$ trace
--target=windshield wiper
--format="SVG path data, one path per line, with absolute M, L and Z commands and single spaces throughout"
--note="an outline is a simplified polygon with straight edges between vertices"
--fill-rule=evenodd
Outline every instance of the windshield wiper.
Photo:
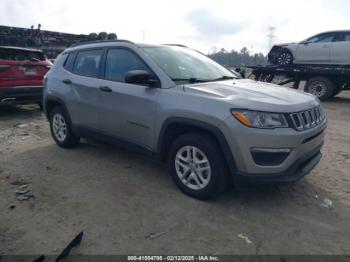
M 190 78 L 172 78 L 173 81 L 185 81 L 191 83 L 198 83 L 211 81 L 210 79 L 206 79 Z
M 239 78 L 232 76 L 223 76 L 218 78 L 212 79 L 205 79 L 191 78 L 174 78 L 171 80 L 176 81 L 185 81 L 191 83 L 198 83 L 209 82 L 213 82 L 222 80 L 237 79 Z
M 224 80 L 235 79 L 239 79 L 237 77 L 231 76 L 224 76 L 214 79 L 210 80 L 213 81 L 217 81 Z

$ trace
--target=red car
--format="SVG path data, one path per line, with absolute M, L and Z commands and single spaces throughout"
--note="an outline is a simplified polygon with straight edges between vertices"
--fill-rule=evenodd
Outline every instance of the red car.
M 9 103 L 19 104 L 34 103 L 40 104 L 42 99 L 43 78 L 52 65 L 41 50 L 31 49 L 16 47 L 6 47 L 0 46 L 0 104 Z

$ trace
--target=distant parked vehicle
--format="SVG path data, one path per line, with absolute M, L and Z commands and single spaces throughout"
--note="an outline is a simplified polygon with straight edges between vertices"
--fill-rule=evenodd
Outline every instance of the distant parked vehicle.
M 6 47 L 0 46 L 0 104 L 7 103 L 23 104 L 28 103 L 37 103 L 41 104 L 43 84 L 43 78 L 52 65 L 41 50 L 21 48 L 19 47 Z
M 268 55 L 268 59 L 271 64 L 278 65 L 303 64 L 313 64 L 350 65 L 350 30 L 346 31 L 337 31 L 321 33 L 311 37 L 299 43 L 291 43 L 274 45 Z

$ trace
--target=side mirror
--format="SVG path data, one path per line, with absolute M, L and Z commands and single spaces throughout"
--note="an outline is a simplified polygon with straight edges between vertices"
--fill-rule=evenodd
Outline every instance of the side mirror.
M 151 75 L 147 71 L 143 70 L 132 70 L 128 72 L 125 77 L 125 81 L 126 83 L 142 85 L 146 85 L 152 87 L 154 87 L 158 81 L 151 79 Z

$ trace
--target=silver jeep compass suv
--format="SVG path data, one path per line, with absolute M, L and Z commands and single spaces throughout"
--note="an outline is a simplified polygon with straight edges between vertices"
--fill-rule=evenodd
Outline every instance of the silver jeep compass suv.
M 131 146 L 157 156 L 168 163 L 170 172 L 177 186 L 187 194 L 200 199 L 209 198 L 221 192 L 228 184 L 284 183 L 298 180 L 311 171 L 321 158 L 320 150 L 323 143 L 326 118 L 318 100 L 312 95 L 270 84 L 243 79 L 195 50 L 180 45 L 155 45 L 135 44 L 128 41 L 118 40 L 81 44 L 66 50 L 60 55 L 44 80 L 44 109 L 49 120 L 52 136 L 59 146 L 69 148 L 77 145 L 80 137 L 88 137 L 116 144 Z

